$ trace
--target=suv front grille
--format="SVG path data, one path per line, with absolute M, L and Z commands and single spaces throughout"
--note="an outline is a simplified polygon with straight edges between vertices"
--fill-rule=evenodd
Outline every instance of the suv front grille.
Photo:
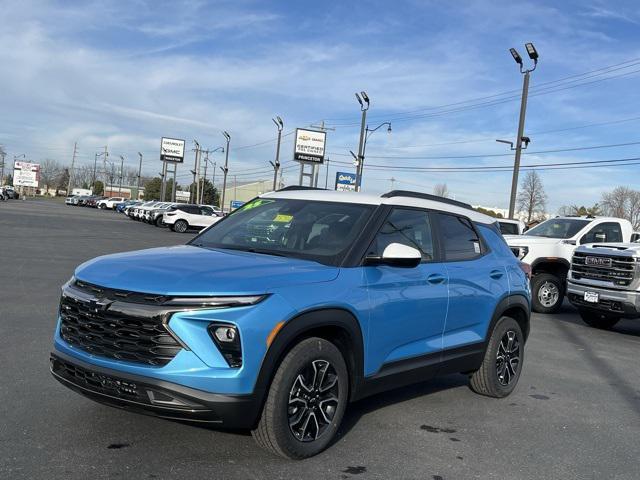
M 133 302 L 126 302 L 126 292 L 105 290 L 91 285 L 77 283 L 73 286 L 68 286 L 63 293 L 60 306 L 61 327 L 60 334 L 64 341 L 91 354 L 124 361 L 156 366 L 163 366 L 173 359 L 182 348 L 180 344 L 170 333 L 165 324 L 168 316 L 165 308 L 154 305 L 155 301 L 148 297 L 149 304 L 139 303 L 144 295 L 131 293 Z
M 579 252 L 575 252 L 572 259 L 572 263 L 571 267 L 573 279 L 578 280 L 583 279 L 610 282 L 618 286 L 629 286 L 634 279 L 636 262 L 634 258 L 625 256 L 595 255 L 589 253 Z M 596 257 L 610 263 L 610 265 L 587 265 L 587 257 Z

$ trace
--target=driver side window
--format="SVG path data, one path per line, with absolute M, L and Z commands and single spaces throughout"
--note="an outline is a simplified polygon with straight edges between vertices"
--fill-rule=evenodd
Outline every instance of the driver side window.
M 620 223 L 614 222 L 606 222 L 595 226 L 586 234 L 581 238 L 580 244 L 604 242 L 622 242 L 623 240 Z
M 386 247 L 392 243 L 398 243 L 418 249 L 422 255 L 422 261 L 432 261 L 434 257 L 434 251 L 432 231 L 429 214 L 424 211 L 409 209 L 395 208 L 389 215 L 384 223 L 376 235 L 366 255 L 381 257 Z

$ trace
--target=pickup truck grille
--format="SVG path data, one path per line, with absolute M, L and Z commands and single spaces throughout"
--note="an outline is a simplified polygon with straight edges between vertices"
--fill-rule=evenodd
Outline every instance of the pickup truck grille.
M 575 252 L 573 256 L 571 268 L 572 272 L 572 278 L 576 280 L 582 279 L 609 282 L 618 286 L 629 286 L 634 279 L 636 268 L 636 263 L 635 258 L 625 256 L 593 255 L 589 253 L 579 252 Z M 586 258 L 596 258 L 596 262 L 588 260 Z

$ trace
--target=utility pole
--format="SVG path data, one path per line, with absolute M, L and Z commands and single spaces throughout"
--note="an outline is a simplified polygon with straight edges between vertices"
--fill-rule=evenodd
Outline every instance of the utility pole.
M 73 181 L 74 170 L 75 162 L 77 151 L 77 142 L 74 142 L 74 148 L 73 152 L 71 168 L 69 174 L 68 184 L 67 189 L 67 195 L 68 197 L 71 193 L 71 189 Z
M 283 127 L 283 120 L 277 115 L 276 119 L 272 119 L 277 128 L 278 133 L 276 153 L 275 162 L 270 162 L 274 169 L 273 188 L 274 191 L 277 190 L 277 181 L 278 173 L 280 169 L 280 163 L 279 159 L 280 153 L 281 139 Z
M 229 151 L 230 143 L 230 134 L 224 130 L 223 135 L 226 139 L 225 158 L 225 165 L 221 168 L 223 172 L 223 186 L 220 209 L 224 212 L 225 206 L 226 184 L 227 184 L 228 168 Z
M 94 166 L 92 176 L 92 193 L 95 194 L 96 171 L 97 167 L 97 159 L 98 155 L 97 151 L 94 155 Z
M 329 163 L 330 159 L 328 158 L 326 158 L 326 172 L 325 185 L 325 189 L 329 188 L 328 187 L 329 168 Z
M 204 193 L 206 182 L 207 171 L 207 167 L 209 160 L 209 150 L 205 150 L 205 159 L 204 163 L 205 163 L 203 180 L 202 181 L 202 186 L 200 195 L 200 199 L 199 201 L 201 204 L 204 203 Z
M 366 128 L 366 118 L 367 112 L 370 106 L 370 101 L 365 91 L 361 91 L 360 94 L 356 93 L 355 95 L 360 105 L 362 114 L 360 135 L 357 159 L 356 178 L 356 184 L 355 189 L 358 193 L 361 188 L 361 179 L 362 175 L 364 158 L 363 157 L 363 150 L 365 142 Z
M 196 176 L 198 168 L 200 146 L 198 142 L 194 140 L 195 147 L 194 170 L 192 170 L 193 178 L 192 187 L 195 187 L 196 180 Z M 198 199 L 195 192 L 190 187 L 190 203 L 197 203 Z
M 123 177 L 123 167 L 124 159 L 123 155 L 119 155 L 121 159 L 121 164 L 119 180 L 119 188 L 118 193 L 121 198 L 122 185 Z
M 1 166 L 0 175 L 0 186 L 4 185 L 4 179 L 5 161 L 6 153 L 2 148 L 0 145 L 0 153 L 1 159 L 0 168 Z
M 524 69 L 522 59 L 515 49 L 511 47 L 510 52 L 520 68 L 520 72 L 524 75 L 517 137 L 516 141 L 514 166 L 509 207 L 509 218 L 512 219 L 514 218 L 518 184 L 518 180 L 522 148 L 522 144 L 524 139 L 524 130 L 527 104 L 530 74 L 536 68 L 538 61 L 538 54 L 532 43 L 527 43 L 525 46 L 530 59 L 534 61 L 534 66 L 530 69 Z M 529 143 L 527 138 L 526 144 Z
M 137 178 L 137 190 L 136 194 L 137 198 L 140 198 L 140 193 L 141 175 L 141 171 L 143 158 L 143 154 L 139 152 L 138 151 L 139 159 L 139 168 Z

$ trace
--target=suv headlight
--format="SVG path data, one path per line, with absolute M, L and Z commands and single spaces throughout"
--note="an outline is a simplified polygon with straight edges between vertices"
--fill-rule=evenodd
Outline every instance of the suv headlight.
M 529 250 L 529 248 L 525 246 L 520 246 L 522 247 L 510 247 L 511 250 L 518 259 L 521 260 L 528 254 Z

